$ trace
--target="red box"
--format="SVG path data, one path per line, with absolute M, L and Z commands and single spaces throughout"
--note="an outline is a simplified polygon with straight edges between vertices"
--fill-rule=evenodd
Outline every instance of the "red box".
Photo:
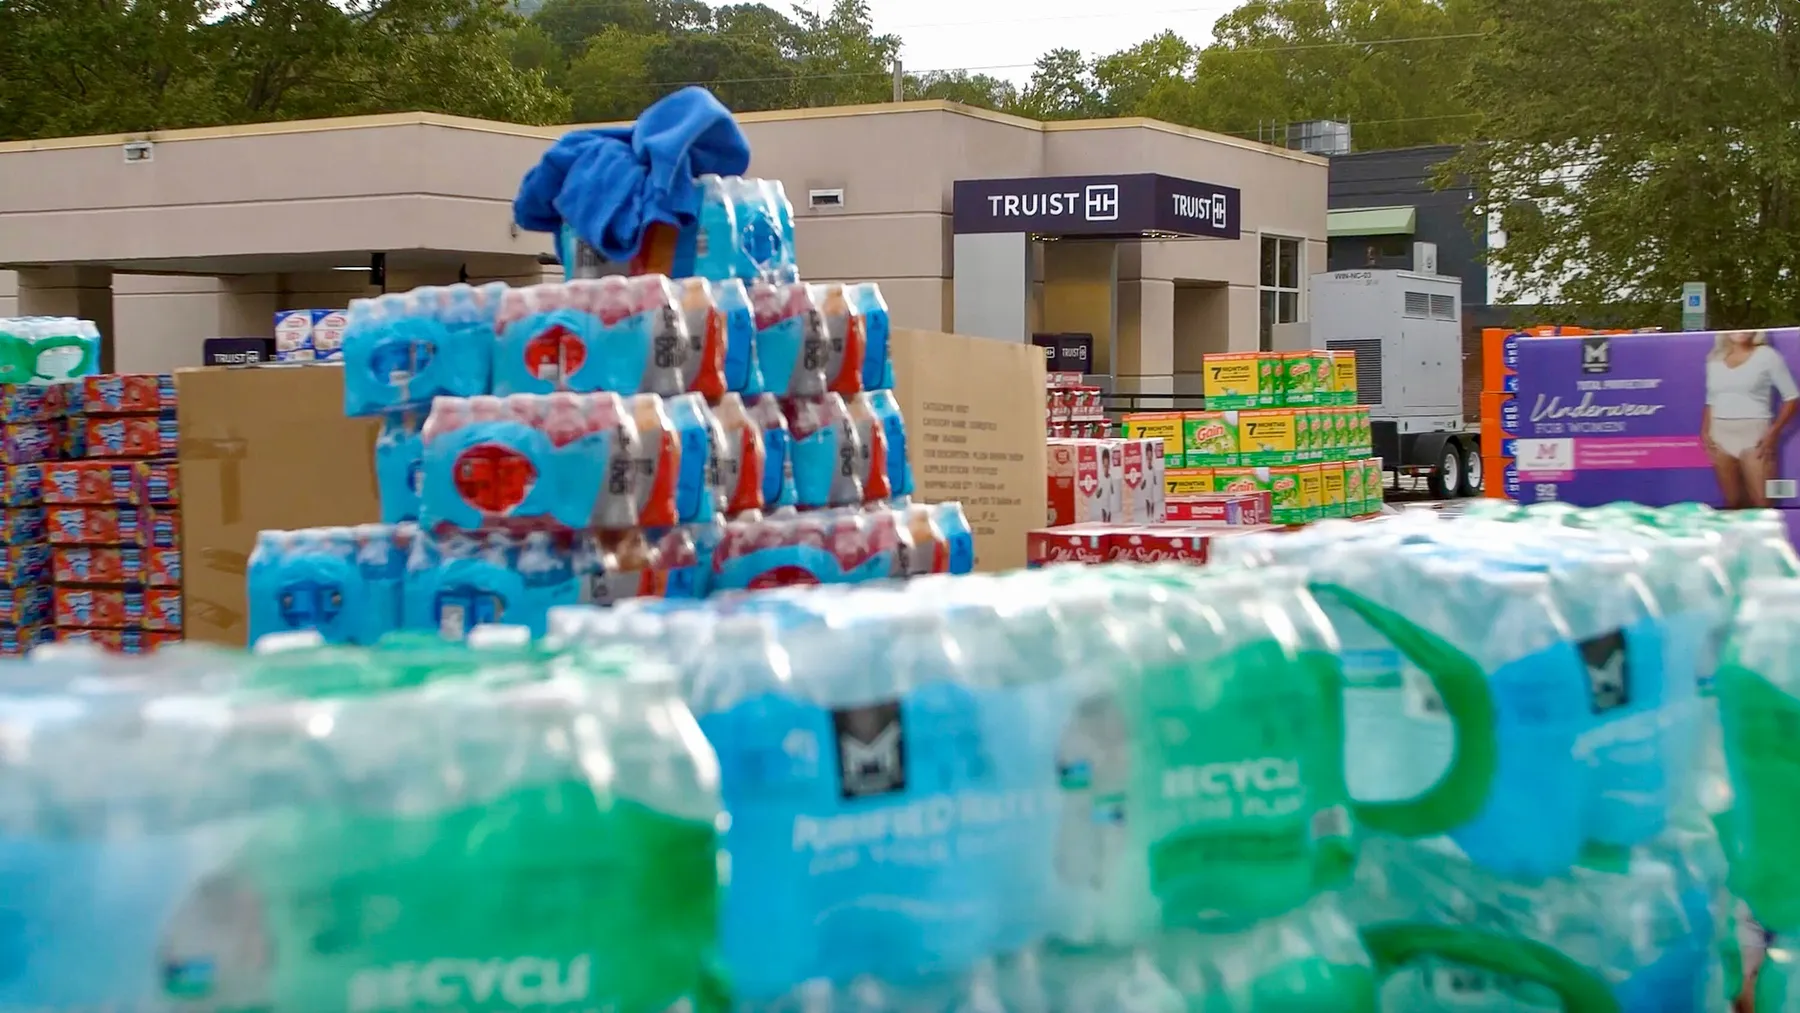
M 1112 523 L 1120 518 L 1122 509 L 1123 448 L 1100 440 L 1074 439 L 1051 439 L 1047 445 L 1047 499 L 1050 527 L 1082 523 Z
M 46 541 L 53 545 L 131 545 L 161 548 L 178 548 L 180 535 L 179 514 L 172 512 L 161 513 L 145 507 L 59 506 L 46 508 Z
M 154 548 L 86 546 L 57 546 L 53 554 L 53 578 L 58 584 L 77 585 L 100 585 L 123 584 L 159 587 L 179 587 L 181 583 L 181 550 L 173 548 Z
M 147 499 L 149 503 L 160 506 L 179 504 L 179 463 L 173 460 L 155 460 L 142 463 L 147 473 Z
M 143 462 L 128 461 L 88 460 L 51 462 L 42 465 L 42 493 L 44 503 L 54 505 L 137 505 L 146 502 L 148 497 L 148 471 Z
M 1210 543 L 1219 531 L 1191 527 L 1155 525 L 1117 530 L 1109 538 L 1108 561 L 1138 563 L 1174 562 L 1204 564 L 1208 561 Z
M 181 633 L 129 629 L 60 628 L 55 631 L 55 638 L 58 642 L 71 643 L 90 643 L 112 651 L 133 654 L 147 653 L 168 644 L 182 641 Z
M 175 408 L 177 403 L 173 377 L 168 374 L 101 374 L 81 378 L 70 386 L 68 401 L 72 412 L 91 415 L 112 414 L 155 413 Z
M 1107 560 L 1110 549 L 1110 537 L 1117 529 L 1109 525 L 1097 524 L 1085 524 L 1034 530 L 1027 533 L 1027 565 L 1034 568 L 1057 562 L 1099 563 Z
M 1272 521 L 1271 496 L 1266 490 L 1251 492 L 1205 494 L 1171 497 L 1166 501 L 1167 521 L 1227 525 L 1266 525 Z
M 55 593 L 55 616 L 58 627 L 90 629 L 142 629 L 179 633 L 183 625 L 182 604 L 180 590 L 168 589 L 57 587 Z
M 120 415 L 113 416 L 70 417 L 70 455 L 79 458 L 128 457 L 133 458 L 169 457 L 176 454 L 178 446 L 177 421 L 172 417 Z

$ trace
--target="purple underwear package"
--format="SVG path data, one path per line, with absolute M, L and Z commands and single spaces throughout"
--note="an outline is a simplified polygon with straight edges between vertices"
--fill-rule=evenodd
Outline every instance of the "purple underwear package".
M 1523 502 L 1561 501 L 1585 506 L 1625 500 L 1655 506 L 1693 501 L 1726 508 L 1765 507 L 1800 508 L 1800 427 L 1794 418 L 1800 407 L 1800 329 L 1535 338 L 1518 344 L 1517 496 Z

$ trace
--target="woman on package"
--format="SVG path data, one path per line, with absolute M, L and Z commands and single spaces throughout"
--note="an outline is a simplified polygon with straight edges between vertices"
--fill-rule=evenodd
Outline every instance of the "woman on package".
M 1777 480 L 1777 454 L 1782 433 L 1800 407 L 1800 388 L 1783 356 L 1768 344 L 1766 331 L 1720 332 L 1706 363 L 1706 404 L 1700 436 L 1712 462 L 1726 508 L 1763 507 L 1770 506 L 1770 483 Z

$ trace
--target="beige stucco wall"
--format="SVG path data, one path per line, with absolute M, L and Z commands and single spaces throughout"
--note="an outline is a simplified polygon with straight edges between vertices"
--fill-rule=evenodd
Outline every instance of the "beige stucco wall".
M 340 305 L 369 291 L 361 275 L 329 268 L 365 262 L 372 249 L 388 252 L 390 289 L 454 280 L 461 264 L 475 276 L 526 282 L 554 274 L 531 259 L 554 248 L 550 237 L 515 230 L 509 207 L 519 179 L 563 128 L 537 128 L 420 114 L 153 134 L 155 156 L 148 163 L 126 164 L 120 136 L 0 144 L 0 265 L 86 264 L 111 268 L 117 368 L 163 368 L 198 361 L 200 339 L 216 334 L 268 334 L 274 309 Z M 951 194 L 955 179 L 1154 171 L 1238 187 L 1243 193 L 1244 238 L 1238 241 L 1175 241 L 1120 244 L 1116 345 L 1121 376 L 1168 374 L 1197 361 L 1196 342 L 1212 350 L 1256 345 L 1258 231 L 1307 239 L 1309 269 L 1324 266 L 1326 167 L 1321 159 L 1143 120 L 1042 124 L 940 102 L 745 115 L 740 118 L 755 154 L 751 173 L 782 180 L 796 206 L 798 252 L 807 277 L 881 282 L 897 326 L 948 330 L 952 322 Z M 1177 309 L 1183 279 L 1226 285 L 1200 315 Z M 0 269 L 0 314 L 21 310 L 20 279 Z M 806 204 L 812 189 L 843 189 L 844 206 L 814 211 Z M 1031 319 L 1045 319 L 1045 303 L 1069 298 L 1041 289 Z

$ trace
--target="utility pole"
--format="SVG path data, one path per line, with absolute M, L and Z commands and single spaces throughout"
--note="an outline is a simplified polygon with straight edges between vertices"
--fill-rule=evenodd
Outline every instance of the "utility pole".
M 897 57 L 893 63 L 892 75 L 893 101 L 897 103 L 906 101 L 905 82 L 902 62 Z

